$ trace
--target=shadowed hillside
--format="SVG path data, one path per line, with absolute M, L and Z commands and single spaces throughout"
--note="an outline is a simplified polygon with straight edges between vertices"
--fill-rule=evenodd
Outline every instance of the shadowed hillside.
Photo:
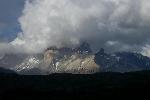
M 16 74 L 14 71 L 0 67 L 0 74 Z
M 70 97 L 79 98 L 83 98 L 90 97 L 92 98 L 97 96 L 100 97 L 127 97 L 131 97 L 135 98 L 141 96 L 147 96 L 148 92 L 145 91 L 150 89 L 150 71 L 142 71 L 140 72 L 133 72 L 121 74 L 122 73 L 99 73 L 91 75 L 87 75 L 59 74 L 55 74 L 44 76 L 26 76 L 12 75 L 4 74 L 0 76 L 0 93 L 1 97 L 13 97 L 17 98 L 22 97 L 42 97 L 47 98 L 45 97 L 56 98 L 63 97 L 72 98 Z

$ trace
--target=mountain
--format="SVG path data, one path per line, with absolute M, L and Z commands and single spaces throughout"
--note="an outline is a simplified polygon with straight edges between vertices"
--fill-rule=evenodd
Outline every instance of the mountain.
M 43 54 L 33 55 L 28 55 L 21 63 L 16 65 L 13 69 L 14 70 L 19 73 L 22 74 L 43 74 L 60 73 L 65 73 L 82 74 L 90 74 L 95 73 L 99 71 L 99 65 L 96 64 L 94 60 L 95 56 L 92 52 L 92 51 L 89 44 L 85 43 L 84 43 L 79 46 L 75 48 L 61 48 L 51 47 L 46 50 Z
M 95 55 L 95 62 L 99 65 L 101 65 L 100 71 L 105 72 L 124 72 L 137 71 L 146 70 L 150 70 L 150 58 L 147 57 L 142 55 L 143 54 L 138 53 L 128 52 L 118 52 L 107 54 L 109 53 L 105 53 L 104 49 L 102 49 L 97 53 Z
M 28 55 L 26 54 L 6 54 L 0 57 L 1 58 L 0 61 L 0 66 L 1 66 L 8 69 L 11 68 L 12 68 L 21 63 Z
M 17 74 L 13 71 L 8 69 L 3 69 L 5 68 L 0 67 L 0 75 L 3 74 Z
M 122 52 L 106 53 L 104 49 L 100 49 L 96 54 L 93 53 L 88 43 L 84 43 L 75 48 L 69 48 L 65 47 L 61 48 L 53 47 L 47 48 L 44 53 L 38 54 L 7 54 L 0 57 L 0 65 L 4 68 L 10 69 L 15 71 L 20 74 L 25 74 L 30 75 L 34 74 L 35 75 L 45 75 L 55 73 L 63 73 L 82 74 L 91 74 L 99 72 L 128 72 L 133 71 L 150 70 L 150 58 L 147 57 L 142 55 L 142 54 L 130 52 Z

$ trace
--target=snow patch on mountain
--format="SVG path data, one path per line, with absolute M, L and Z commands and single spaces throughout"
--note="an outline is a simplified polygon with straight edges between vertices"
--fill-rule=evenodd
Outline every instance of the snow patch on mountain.
M 40 65 L 40 60 L 37 58 L 33 56 L 29 57 L 27 57 L 23 62 L 15 67 L 15 69 L 18 73 L 19 72 L 23 70 L 29 70 L 34 68 L 38 68 L 39 63 Z

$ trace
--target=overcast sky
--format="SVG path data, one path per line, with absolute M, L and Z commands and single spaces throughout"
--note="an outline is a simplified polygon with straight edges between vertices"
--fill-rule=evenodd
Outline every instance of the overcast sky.
M 0 41 L 9 40 L 7 39 L 13 38 L 17 35 L 14 35 L 19 31 L 20 31 L 18 22 L 17 20 L 20 15 L 21 17 L 22 10 L 24 6 L 24 1 L 26 0 L 0 0 Z

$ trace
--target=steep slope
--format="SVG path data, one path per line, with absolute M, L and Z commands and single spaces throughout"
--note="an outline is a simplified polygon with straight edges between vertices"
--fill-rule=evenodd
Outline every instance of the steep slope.
M 12 69 L 19 73 L 22 74 L 40 74 L 39 65 L 42 61 L 43 57 L 41 54 L 36 54 L 38 55 L 29 55 L 20 63 L 15 66 L 16 67 Z
M 83 74 L 89 74 L 94 73 L 99 71 L 99 67 L 94 61 L 94 56 L 92 55 L 85 55 L 77 54 L 73 54 L 73 55 L 67 58 L 63 59 L 56 63 L 56 72 L 61 73 L 68 73 Z
M 99 70 L 99 66 L 95 63 L 94 58 L 95 57 L 92 53 L 90 47 L 86 44 L 87 43 L 83 44 L 77 48 L 71 49 L 73 48 L 59 48 L 61 49 L 54 48 L 50 48 L 45 52 L 44 57 L 43 63 L 42 63 L 39 65 L 44 67 L 40 67 L 43 69 L 41 70 L 45 70 L 49 72 L 50 73 L 70 73 L 79 74 L 77 73 L 84 74 L 90 74 L 96 72 L 100 71 Z
M 43 74 L 60 73 L 65 73 L 82 74 L 91 74 L 99 71 L 99 67 L 95 62 L 94 60 L 95 56 L 92 52 L 89 45 L 87 43 L 83 43 L 82 45 L 76 48 L 59 48 L 59 49 L 55 47 L 51 47 L 47 49 L 44 53 L 45 54 L 33 55 L 27 56 L 22 62 L 22 63 L 15 65 L 17 66 L 13 69 L 16 71 L 21 74 L 31 74 L 31 72 L 35 74 Z
M 101 49 L 95 56 L 95 60 L 97 64 L 101 65 L 101 70 L 99 71 L 108 72 L 106 71 L 115 72 L 128 72 L 133 71 L 148 70 L 150 69 L 150 58 L 147 57 L 142 55 L 143 54 L 128 52 L 118 52 L 109 54 L 104 52 L 104 49 Z
M 150 70 L 150 58 L 147 57 L 142 55 L 143 54 L 128 52 L 120 52 L 110 53 L 105 53 L 104 49 L 102 49 L 98 52 L 96 54 L 92 53 L 92 51 L 89 44 L 85 43 L 84 43 L 79 46 L 75 48 L 61 48 L 51 47 L 47 49 L 44 53 L 38 54 L 10 54 L 2 55 L 0 58 L 0 65 L 4 68 L 10 69 L 15 71 L 20 74 L 40 74 L 45 75 L 53 73 L 64 73 L 83 74 L 90 74 L 98 72 L 128 72 L 133 71 Z
M 17 65 L 23 62 L 24 58 L 25 60 L 28 55 L 26 54 L 6 54 L 0 57 L 1 58 L 0 61 L 0 66 L 1 66 L 8 69 L 11 68 L 13 68 Z

